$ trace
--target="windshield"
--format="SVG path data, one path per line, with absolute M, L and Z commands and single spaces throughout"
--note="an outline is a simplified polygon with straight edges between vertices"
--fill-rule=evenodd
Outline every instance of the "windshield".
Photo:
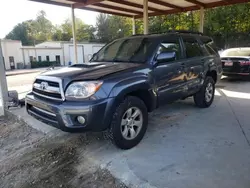
M 250 56 L 250 48 L 239 48 L 235 49 L 230 49 L 226 50 L 223 52 L 222 52 L 221 56 L 225 57 L 236 56 Z
M 145 38 L 139 37 L 141 38 L 136 38 L 122 39 L 114 41 L 103 48 L 91 59 L 91 62 L 129 62 L 142 63 L 146 62 L 153 52 L 153 44 L 152 40 L 148 38 L 143 37 Z

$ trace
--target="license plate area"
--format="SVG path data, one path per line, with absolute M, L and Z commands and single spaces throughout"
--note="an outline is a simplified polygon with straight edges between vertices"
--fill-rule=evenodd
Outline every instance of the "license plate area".
M 226 61 L 224 64 L 224 66 L 233 66 L 233 62 L 231 61 Z

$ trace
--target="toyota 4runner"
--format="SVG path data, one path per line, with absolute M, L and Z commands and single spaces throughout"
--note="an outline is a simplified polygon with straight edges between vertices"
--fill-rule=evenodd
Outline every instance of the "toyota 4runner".
M 37 76 L 33 84 L 32 92 L 26 96 L 26 109 L 29 114 L 48 124 L 52 125 L 64 131 L 72 132 L 75 131 L 105 131 L 108 136 L 119 148 L 126 149 L 132 148 L 141 141 L 146 131 L 148 123 L 148 113 L 162 105 L 180 99 L 184 99 L 188 97 L 193 96 L 195 104 L 199 107 L 204 108 L 208 107 L 213 103 L 215 88 L 215 83 L 220 79 L 222 72 L 222 67 L 220 58 L 215 47 L 212 39 L 199 33 L 179 31 L 174 31 L 163 34 L 137 35 L 116 40 L 103 47 L 98 53 L 94 54 L 89 63 L 83 64 L 78 64 L 57 70 L 49 71 Z

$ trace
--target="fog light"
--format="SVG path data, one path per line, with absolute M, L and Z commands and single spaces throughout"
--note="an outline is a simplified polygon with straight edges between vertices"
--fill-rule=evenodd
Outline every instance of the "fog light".
M 80 124 L 84 124 L 86 120 L 85 119 L 83 116 L 77 116 L 77 120 Z

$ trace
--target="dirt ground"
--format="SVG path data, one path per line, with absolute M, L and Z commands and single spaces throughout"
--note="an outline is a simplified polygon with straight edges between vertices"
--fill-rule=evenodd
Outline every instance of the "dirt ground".
M 0 117 L 0 188 L 57 188 L 110 188 L 125 188 L 126 186 L 116 179 L 107 171 L 93 166 L 88 159 L 84 158 L 83 154 L 84 149 L 88 146 L 92 139 L 99 139 L 98 136 L 87 136 L 84 134 L 75 134 L 66 136 L 59 136 L 52 138 L 50 138 L 20 122 L 8 116 L 9 117 Z

